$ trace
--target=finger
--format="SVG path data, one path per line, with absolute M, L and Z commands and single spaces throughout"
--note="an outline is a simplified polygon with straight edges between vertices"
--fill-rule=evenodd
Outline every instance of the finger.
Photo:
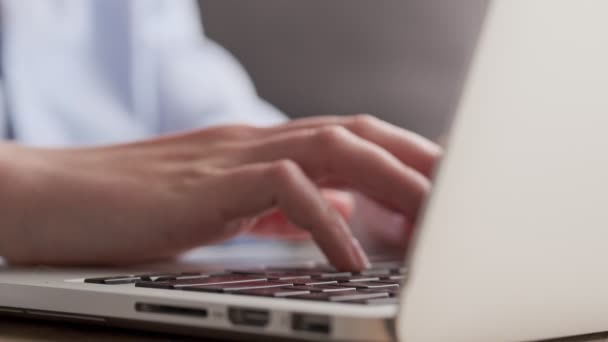
M 411 232 L 412 226 L 410 222 L 404 216 L 387 210 L 379 206 L 375 202 L 362 198 L 357 204 L 358 215 L 358 219 L 365 229 L 365 233 L 371 236 L 372 239 L 379 242 L 381 246 L 396 247 L 403 249 L 407 243 Z
M 353 236 L 343 218 L 323 197 L 320 191 L 304 173 L 297 164 L 288 160 L 282 160 L 269 163 L 250 165 L 229 170 L 223 173 L 218 183 L 220 187 L 213 192 L 220 195 L 216 202 L 220 222 L 226 223 L 240 218 L 254 216 L 273 208 L 279 208 L 294 225 L 310 232 L 315 241 L 332 264 L 339 269 L 346 270 L 359 270 L 367 267 L 369 263 L 357 240 Z
M 384 149 L 353 134 L 340 126 L 331 126 L 318 130 L 300 130 L 279 135 L 254 144 L 240 157 L 245 159 L 245 163 L 268 162 L 275 160 L 287 159 L 295 161 L 314 180 L 330 187 L 350 187 L 360 191 L 385 206 L 406 215 L 414 221 L 419 208 L 430 189 L 430 183 L 428 179 L 411 167 L 402 163 Z
M 325 188 L 321 189 L 321 193 L 326 200 L 332 205 L 343 218 L 348 221 L 352 217 L 355 206 L 355 201 L 354 196 L 351 192 L 339 190 Z
M 257 236 L 268 237 L 272 237 L 284 239 L 308 239 L 312 237 L 309 232 L 302 229 L 293 224 L 280 210 L 276 209 L 258 218 L 249 232 Z
M 250 231 L 253 234 L 260 236 L 270 236 L 284 238 L 295 239 L 310 238 L 310 233 L 299 228 L 289 221 L 289 220 L 282 211 L 276 209 L 263 215 L 255 220 L 255 224 Z M 347 221 L 351 218 L 354 210 L 354 199 L 352 194 L 347 192 L 329 189 L 323 189 L 321 192 L 330 205 Z
M 441 154 L 441 148 L 431 141 L 417 134 L 386 122 L 369 115 L 356 115 L 354 116 L 320 116 L 294 120 L 282 125 L 261 129 L 266 135 L 305 129 L 317 129 L 329 126 L 341 126 L 349 130 L 353 133 L 380 146 L 392 154 L 402 162 L 412 167 L 429 178 Z

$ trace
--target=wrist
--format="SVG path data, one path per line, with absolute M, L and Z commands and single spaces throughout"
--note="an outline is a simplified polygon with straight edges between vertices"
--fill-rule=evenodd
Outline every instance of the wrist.
M 9 260 L 23 260 L 29 248 L 25 236 L 27 235 L 24 231 L 24 222 L 30 211 L 31 200 L 28 200 L 35 188 L 33 181 L 37 179 L 34 174 L 36 168 L 32 163 L 32 149 L 12 143 L 0 142 L 0 256 Z
M 7 206 L 5 204 L 11 203 L 14 197 L 18 183 L 16 180 L 18 174 L 17 170 L 21 161 L 19 154 L 20 147 L 16 144 L 5 142 L 0 142 L 0 203 L 4 204 L 0 208 L 0 221 L 4 223 L 6 217 L 10 216 L 10 213 L 6 210 Z

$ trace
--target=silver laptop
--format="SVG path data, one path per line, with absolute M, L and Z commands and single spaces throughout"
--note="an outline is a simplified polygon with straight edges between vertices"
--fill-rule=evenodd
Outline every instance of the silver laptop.
M 380 341 L 527 341 L 608 331 L 608 19 L 608 0 L 497 0 L 492 2 L 452 131 L 446 155 L 439 168 L 434 191 L 427 205 L 404 268 L 401 262 L 375 260 L 374 268 L 359 274 L 338 273 L 313 254 L 311 262 L 306 248 L 291 248 L 290 259 L 284 259 L 279 247 L 225 247 L 228 253 L 259 257 L 245 265 L 222 258 L 226 254 L 200 256 L 205 260 L 223 259 L 222 265 L 192 261 L 135 270 L 0 269 L 0 313 L 35 318 L 61 319 L 209 336 L 279 338 L 307 340 Z M 266 254 L 272 262 L 263 261 Z

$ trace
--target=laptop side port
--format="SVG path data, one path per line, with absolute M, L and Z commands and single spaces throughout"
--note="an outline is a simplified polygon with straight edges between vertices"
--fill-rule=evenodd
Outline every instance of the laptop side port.
M 228 315 L 229 319 L 233 324 L 237 325 L 241 325 L 259 327 L 264 327 L 268 325 L 270 321 L 270 314 L 268 310 L 254 309 L 246 308 L 230 307 L 228 310 Z
M 296 313 L 292 315 L 292 320 L 291 322 L 293 330 L 313 333 L 329 335 L 331 332 L 331 320 L 329 316 L 324 315 L 304 314 L 300 313 Z
M 136 311 L 141 312 L 163 314 L 194 317 L 205 318 L 208 316 L 208 311 L 203 308 L 194 308 L 159 304 L 141 303 L 137 302 L 135 306 Z

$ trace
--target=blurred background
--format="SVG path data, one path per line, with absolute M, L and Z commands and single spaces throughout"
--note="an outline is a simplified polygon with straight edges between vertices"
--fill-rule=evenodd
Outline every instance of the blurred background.
M 356 0 L 306 1 L 284 0 L 200 0 L 200 6 L 207 35 L 220 43 L 236 56 L 250 73 L 262 97 L 293 117 L 317 114 L 337 114 L 370 113 L 433 138 L 442 134 L 458 101 L 462 84 L 483 19 L 488 0 Z

